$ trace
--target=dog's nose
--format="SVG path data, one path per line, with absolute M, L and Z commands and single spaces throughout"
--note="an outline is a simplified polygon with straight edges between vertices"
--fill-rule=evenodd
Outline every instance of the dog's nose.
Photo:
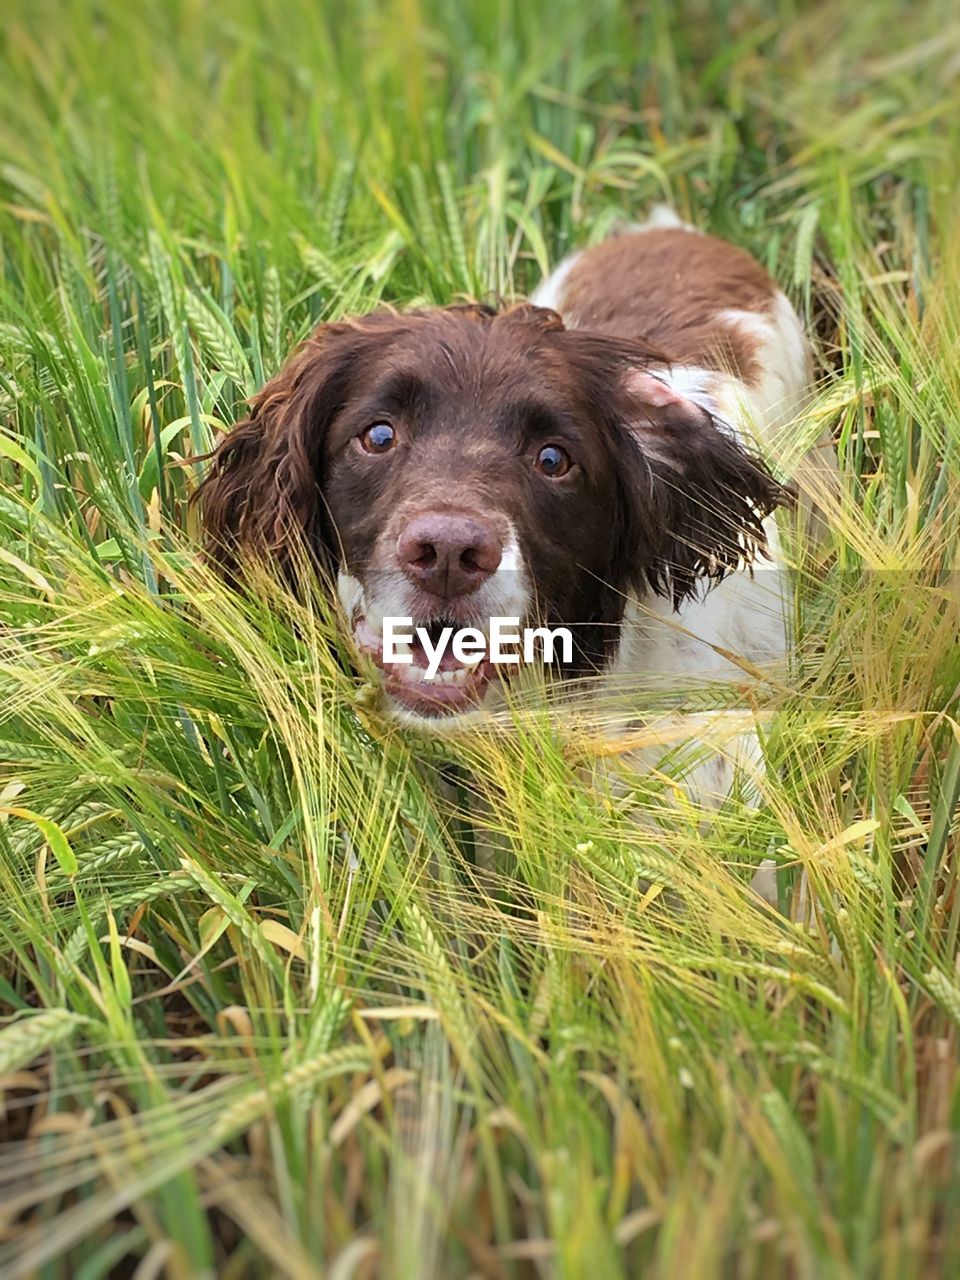
M 475 517 L 452 513 L 425 513 L 411 519 L 398 536 L 397 549 L 400 564 L 405 574 L 420 587 L 432 594 L 450 599 L 467 594 L 475 589 L 499 567 L 502 555 L 502 542 L 495 530 L 487 523 Z

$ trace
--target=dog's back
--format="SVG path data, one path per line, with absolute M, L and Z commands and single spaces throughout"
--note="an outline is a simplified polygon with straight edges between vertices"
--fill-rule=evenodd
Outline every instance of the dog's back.
M 534 292 L 532 302 L 558 311 L 568 327 L 584 328 L 630 339 L 642 339 L 663 353 L 671 365 L 667 380 L 682 394 L 703 404 L 732 427 L 768 445 L 777 427 L 797 416 L 813 378 L 809 349 L 799 317 L 765 269 L 749 254 L 733 244 L 688 227 L 669 208 L 657 207 L 645 224 L 627 224 L 620 232 L 593 247 L 570 256 Z

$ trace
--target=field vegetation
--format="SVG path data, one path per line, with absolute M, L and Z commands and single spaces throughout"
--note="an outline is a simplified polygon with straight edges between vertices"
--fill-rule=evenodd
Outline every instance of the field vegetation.
M 0 42 L 0 1276 L 101 1277 L 466 1277 L 917 1278 L 960 1274 L 958 859 L 960 635 L 960 16 L 950 0 L 636 0 L 353 0 L 7 0 Z M 230 591 L 200 562 L 188 500 L 209 449 L 314 323 L 375 307 L 521 297 L 560 256 L 659 201 L 757 254 L 796 302 L 817 344 L 817 399 L 771 459 L 782 472 L 828 426 L 844 477 L 819 557 L 791 539 L 797 636 L 789 666 L 728 688 L 637 685 L 643 743 L 662 742 L 660 768 L 610 789 L 590 783 L 598 764 L 616 772 L 619 748 L 607 726 L 564 716 L 551 696 L 524 699 L 495 729 L 442 747 L 389 729 L 347 657 L 321 590 L 296 602 L 266 576 L 247 598 Z M 767 762 L 714 813 L 692 802 L 679 784 L 692 756 L 674 730 L 676 706 L 759 723 Z M 764 858 L 776 863 L 779 907 L 758 901 L 749 881 Z

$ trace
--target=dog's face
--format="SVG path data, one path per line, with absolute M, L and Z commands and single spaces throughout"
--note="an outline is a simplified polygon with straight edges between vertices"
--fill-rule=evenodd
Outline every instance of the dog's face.
M 566 625 L 574 635 L 574 657 L 563 670 L 580 672 L 601 667 L 615 650 L 626 597 L 640 588 L 670 594 L 678 605 L 704 577 L 719 577 L 762 541 L 761 522 L 783 495 L 768 473 L 699 407 L 674 393 L 650 368 L 664 361 L 638 345 L 564 327 L 556 313 L 526 305 L 497 315 L 483 308 L 449 308 L 400 316 L 381 312 L 356 322 L 323 326 L 255 400 L 251 417 L 222 442 L 200 494 L 210 550 L 228 572 L 235 572 L 244 548 L 274 556 L 291 572 L 293 540 L 301 536 L 334 578 L 358 646 L 381 667 L 390 710 L 404 719 L 448 725 L 475 710 L 498 681 L 490 662 L 461 663 L 448 651 L 435 678 L 426 679 L 427 655 L 415 640 L 406 665 L 383 662 L 382 619 L 408 617 L 435 636 L 444 627 L 488 629 L 491 617 L 518 617 L 521 625 Z

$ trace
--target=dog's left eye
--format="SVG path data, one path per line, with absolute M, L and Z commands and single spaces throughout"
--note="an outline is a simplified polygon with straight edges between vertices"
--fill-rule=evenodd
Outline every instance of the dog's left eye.
M 573 461 L 562 447 L 550 444 L 541 447 L 537 455 L 535 464 L 538 471 L 548 478 L 559 478 L 565 475 L 570 469 Z
M 360 437 L 361 445 L 366 452 L 373 454 L 382 454 L 393 448 L 396 442 L 396 433 L 394 428 L 390 423 L 380 422 L 372 425 L 365 429 Z

